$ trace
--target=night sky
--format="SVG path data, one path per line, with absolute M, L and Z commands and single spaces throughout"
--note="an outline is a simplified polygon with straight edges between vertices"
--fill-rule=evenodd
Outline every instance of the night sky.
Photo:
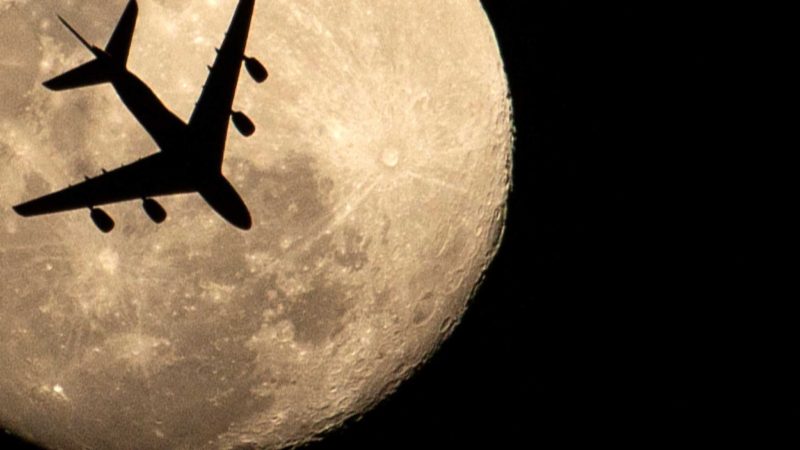
M 570 448 L 574 445 L 635 445 L 640 448 L 719 442 L 722 438 L 759 437 L 755 421 L 767 421 L 772 428 L 798 424 L 797 392 L 797 371 L 789 369 L 796 354 L 797 332 L 789 324 L 767 326 L 751 313 L 751 304 L 768 295 L 754 273 L 761 263 L 752 256 L 751 218 L 744 210 L 759 201 L 737 175 L 749 165 L 744 153 L 723 147 L 718 135 L 725 130 L 723 113 L 731 101 L 717 65 L 730 51 L 716 22 L 725 19 L 715 10 L 673 5 L 662 10 L 561 1 L 543 2 L 484 0 L 504 55 L 513 99 L 516 129 L 514 181 L 504 242 L 465 318 L 439 353 L 396 393 L 370 413 L 308 449 L 453 448 L 464 445 L 492 448 Z M 1 448 L 23 445 L 3 437 Z

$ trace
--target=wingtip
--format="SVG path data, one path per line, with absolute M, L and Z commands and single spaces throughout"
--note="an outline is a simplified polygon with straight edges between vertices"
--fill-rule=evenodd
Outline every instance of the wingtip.
M 20 204 L 12 207 L 13 210 L 19 215 L 25 217 L 30 215 L 26 213 L 26 211 L 25 204 Z
M 88 49 L 91 50 L 93 49 L 92 45 L 87 41 L 60 15 L 56 14 L 58 18 L 67 29 Z
M 57 17 L 62 24 L 66 27 L 72 31 L 72 28 L 65 18 L 59 14 L 56 14 Z

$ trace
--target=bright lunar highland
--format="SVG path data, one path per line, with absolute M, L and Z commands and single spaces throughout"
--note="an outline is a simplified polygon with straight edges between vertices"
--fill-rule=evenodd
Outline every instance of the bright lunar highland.
M 61 449 L 235 449 L 280 448 L 308 441 L 366 411 L 392 391 L 437 349 L 458 321 L 500 243 L 510 178 L 512 124 L 506 77 L 493 31 L 479 0 L 257 0 L 247 51 L 267 65 L 271 78 L 256 85 L 243 70 L 233 108 L 248 113 L 259 129 L 248 139 L 230 129 L 223 170 L 251 209 L 254 228 L 245 232 L 230 226 L 196 195 L 158 198 L 170 215 L 161 226 L 151 222 L 138 201 L 106 206 L 118 227 L 108 235 L 97 231 L 86 210 L 31 218 L 17 216 L 10 207 L 155 152 L 156 146 L 108 85 L 65 92 L 49 92 L 40 83 L 92 58 L 57 20 L 60 13 L 97 46 L 105 45 L 127 0 L 0 0 L 0 426 L 43 446 Z M 128 65 L 181 119 L 188 120 L 237 3 L 233 0 L 142 0 Z

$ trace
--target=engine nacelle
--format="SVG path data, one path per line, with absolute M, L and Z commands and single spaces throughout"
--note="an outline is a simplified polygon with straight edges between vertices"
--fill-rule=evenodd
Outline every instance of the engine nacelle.
M 249 57 L 245 57 L 245 67 L 247 71 L 250 75 L 257 83 L 261 83 L 265 81 L 268 77 L 268 72 L 262 63 L 255 58 Z
M 248 137 L 254 134 L 256 129 L 255 125 L 250 118 L 243 113 L 234 111 L 231 115 L 234 124 L 237 129 L 243 136 Z
M 167 217 L 167 213 L 163 207 L 156 201 L 148 198 L 143 200 L 143 208 L 147 214 L 150 219 L 154 222 L 158 224 L 164 222 Z
M 115 224 L 113 220 L 106 212 L 101 209 L 96 208 L 92 208 L 91 211 L 90 216 L 95 225 L 104 233 L 108 233 L 113 230 Z

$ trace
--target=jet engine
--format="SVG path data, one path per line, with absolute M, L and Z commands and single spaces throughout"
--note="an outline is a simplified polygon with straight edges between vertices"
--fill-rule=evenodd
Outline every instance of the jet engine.
M 267 79 L 269 75 L 267 70 L 262 63 L 255 58 L 249 57 L 245 57 L 245 67 L 248 72 L 253 79 L 258 83 L 262 83 Z
M 148 198 L 143 200 L 143 208 L 147 214 L 150 219 L 154 222 L 158 224 L 164 222 L 167 216 L 167 213 L 163 207 L 156 201 L 152 199 Z
M 115 224 L 113 220 L 106 212 L 101 209 L 97 208 L 92 208 L 91 211 L 90 216 L 95 225 L 104 233 L 108 233 L 113 230 Z
M 256 129 L 255 125 L 250 118 L 241 112 L 234 111 L 231 115 L 234 124 L 237 129 L 243 136 L 248 137 L 254 134 Z

